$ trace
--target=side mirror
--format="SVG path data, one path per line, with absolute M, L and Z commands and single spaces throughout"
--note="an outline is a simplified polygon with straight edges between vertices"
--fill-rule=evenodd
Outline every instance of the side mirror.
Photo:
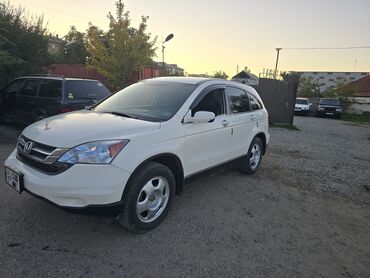
M 197 111 L 193 117 L 190 116 L 186 117 L 185 116 L 184 123 L 207 123 L 215 119 L 215 115 L 213 112 L 205 111 Z
M 312 106 L 312 103 L 309 103 L 309 106 Z

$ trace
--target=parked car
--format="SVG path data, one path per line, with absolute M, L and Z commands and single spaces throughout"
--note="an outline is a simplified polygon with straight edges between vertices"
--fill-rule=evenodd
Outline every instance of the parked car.
M 312 104 L 310 103 L 308 98 L 296 98 L 295 109 L 295 114 L 299 114 L 306 115 L 308 114 L 310 107 Z
M 0 113 L 6 120 L 28 124 L 57 114 L 83 109 L 112 94 L 102 83 L 96 80 L 65 78 L 61 76 L 37 75 L 39 76 L 29 76 L 17 78 L 0 91 L 0 105 Z
M 5 162 L 7 183 L 19 192 L 26 191 L 63 208 L 76 209 L 100 208 L 118 206 L 121 210 L 119 221 L 125 227 L 134 232 L 144 232 L 157 226 L 166 215 L 175 195 L 183 192 L 183 183 L 199 173 L 230 162 L 235 163 L 243 173 L 254 174 L 259 168 L 269 142 L 268 123 L 268 114 L 258 94 L 253 88 L 239 83 L 215 79 L 174 77 L 151 79 L 134 84 L 113 95 L 89 109 L 59 115 L 40 121 L 29 126 L 22 132 L 15 149 Z
M 319 100 L 319 104 L 317 113 L 319 117 L 326 116 L 338 118 L 341 118 L 342 110 L 341 105 L 338 99 L 332 98 L 322 98 Z

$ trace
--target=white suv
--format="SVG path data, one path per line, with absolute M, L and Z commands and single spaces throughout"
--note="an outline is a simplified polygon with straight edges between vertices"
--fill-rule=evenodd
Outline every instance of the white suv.
M 184 78 L 157 78 L 137 83 L 128 87 L 88 109 L 59 115 L 42 120 L 27 127 L 18 140 L 17 147 L 5 162 L 6 181 L 19 192 L 25 191 L 35 196 L 48 201 L 62 208 L 73 209 L 120 206 L 119 220 L 125 227 L 135 232 L 144 232 L 157 226 L 167 214 L 174 195 L 182 192 L 184 181 L 190 177 L 201 172 L 231 161 L 237 162 L 242 172 L 252 174 L 257 171 L 269 140 L 268 125 L 268 114 L 257 92 L 252 88 L 242 84 L 216 79 Z

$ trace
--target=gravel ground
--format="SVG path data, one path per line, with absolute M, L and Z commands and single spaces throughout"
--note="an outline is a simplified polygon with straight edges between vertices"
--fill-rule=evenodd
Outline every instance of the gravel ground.
M 297 117 L 295 123 L 301 131 L 292 131 L 276 128 L 271 129 L 271 144 L 258 173 L 252 176 L 245 176 L 231 169 L 197 180 L 186 187 L 183 195 L 177 197 L 167 218 L 157 229 L 142 235 L 133 235 L 121 228 L 114 219 L 72 214 L 57 209 L 26 194 L 18 195 L 6 185 L 1 175 L 0 180 L 0 277 L 219 277 L 370 277 L 370 221 L 369 193 L 362 186 L 369 183 L 370 127 L 358 126 L 335 120 Z M 14 136 L 20 130 L 0 125 L 0 160 L 4 160 L 14 146 Z

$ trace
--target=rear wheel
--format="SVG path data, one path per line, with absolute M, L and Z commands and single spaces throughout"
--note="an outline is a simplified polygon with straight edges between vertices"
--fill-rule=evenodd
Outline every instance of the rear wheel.
M 263 150 L 263 144 L 262 140 L 258 137 L 255 137 L 252 142 L 249 148 L 247 155 L 240 159 L 239 164 L 240 162 L 239 167 L 240 171 L 246 174 L 250 175 L 255 173 L 259 168 L 262 160 Z
M 160 224 L 167 214 L 175 193 L 175 179 L 173 174 L 170 169 L 163 165 L 155 162 L 150 162 L 144 167 L 134 176 L 129 184 L 124 197 L 124 207 L 118 221 L 126 228 L 131 231 L 137 233 L 142 233 L 154 228 Z

